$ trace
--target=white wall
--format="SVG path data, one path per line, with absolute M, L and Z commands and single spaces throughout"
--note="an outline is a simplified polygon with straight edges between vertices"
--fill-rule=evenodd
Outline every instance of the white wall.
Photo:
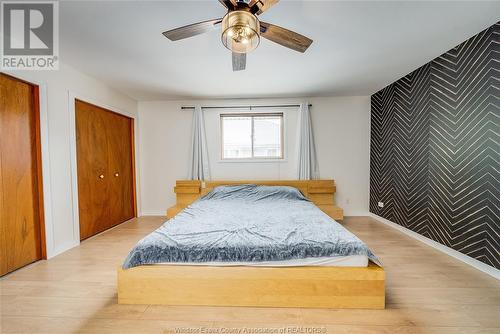
M 77 97 L 112 109 L 134 117 L 137 117 L 137 102 L 130 98 L 110 88 L 96 80 L 64 64 L 60 64 L 60 71 L 23 71 L 5 72 L 8 74 L 39 85 L 41 92 L 41 113 L 42 157 L 45 215 L 47 255 L 51 257 L 79 244 L 79 238 L 78 225 L 74 218 L 76 209 L 73 205 L 73 198 L 76 190 L 72 184 L 76 175 L 72 174 L 71 133 L 75 129 L 70 116 L 72 102 L 70 96 Z
M 346 215 L 367 215 L 369 204 L 369 147 L 370 125 L 370 97 L 333 97 L 331 98 L 311 98 L 307 100 L 314 105 L 311 109 L 319 162 L 321 178 L 334 178 L 337 183 L 337 193 L 336 198 L 338 205 L 344 208 Z M 173 188 L 176 179 L 186 179 L 189 154 L 192 110 L 180 110 L 180 106 L 191 106 L 196 103 L 205 106 L 288 104 L 301 102 L 299 100 L 283 99 L 272 100 L 224 100 L 202 101 L 162 101 L 140 102 L 138 108 L 140 117 L 139 138 L 141 157 L 139 166 L 141 183 L 141 214 L 146 215 L 164 214 L 167 207 L 176 203 Z M 212 179 L 296 179 L 296 152 L 297 110 L 286 109 L 285 114 L 286 157 L 284 162 L 220 162 L 219 118 L 217 110 L 205 110 L 205 118 Z

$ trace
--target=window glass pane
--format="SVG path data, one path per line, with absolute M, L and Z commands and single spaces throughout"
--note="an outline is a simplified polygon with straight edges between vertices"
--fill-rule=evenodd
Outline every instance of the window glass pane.
M 252 138 L 251 117 L 233 116 L 224 116 L 222 119 L 223 143 L 223 158 L 229 159 L 240 158 L 252 158 L 252 144 L 251 142 Z
M 281 145 L 281 126 L 282 116 L 254 116 L 254 157 L 265 158 L 282 158 Z

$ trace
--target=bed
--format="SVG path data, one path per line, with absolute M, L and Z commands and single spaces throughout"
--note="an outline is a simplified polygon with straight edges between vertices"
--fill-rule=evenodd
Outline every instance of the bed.
M 323 185 L 323 193 L 330 193 L 332 188 L 324 185 L 333 183 L 316 181 L 289 181 L 300 187 L 282 183 L 278 184 L 249 184 L 245 182 L 221 182 L 207 185 L 199 184 L 199 196 L 192 198 L 193 202 L 159 228 L 138 242 L 126 258 L 122 267 L 118 269 L 118 302 L 124 304 L 205 305 L 230 306 L 309 307 L 350 308 L 384 308 L 385 300 L 384 283 L 386 277 L 376 257 L 363 242 L 336 222 L 311 199 L 308 189 L 318 189 Z

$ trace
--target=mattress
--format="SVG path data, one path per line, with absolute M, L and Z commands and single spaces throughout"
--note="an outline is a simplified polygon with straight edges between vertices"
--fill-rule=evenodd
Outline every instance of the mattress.
M 225 262 L 215 262 L 217 261 L 192 263 L 184 262 L 173 262 L 159 263 L 155 265 L 188 265 L 211 266 L 239 266 L 262 267 L 292 267 L 311 266 L 354 267 L 367 267 L 369 260 L 367 256 L 363 255 L 352 255 L 350 256 L 322 257 L 315 257 L 300 259 L 296 259 L 277 261 L 246 262 L 245 261 Z
M 217 187 L 193 203 L 153 232 L 138 242 L 127 257 L 123 265 L 124 270 L 141 265 L 165 263 L 186 263 L 192 265 L 218 263 L 229 265 L 241 264 L 250 265 L 290 265 L 290 263 L 326 263 L 325 260 L 341 263 L 350 262 L 341 257 L 363 256 L 378 264 L 378 260 L 365 243 L 332 219 L 306 198 L 296 188 L 281 186 L 238 185 Z

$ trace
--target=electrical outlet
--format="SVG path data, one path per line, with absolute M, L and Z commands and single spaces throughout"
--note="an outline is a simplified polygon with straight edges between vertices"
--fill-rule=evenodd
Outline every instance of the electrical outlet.
M 350 204 L 350 200 L 348 197 L 345 201 L 345 202 L 348 206 Z
M 378 202 L 378 207 L 383 208 L 384 207 L 384 203 L 382 202 Z

